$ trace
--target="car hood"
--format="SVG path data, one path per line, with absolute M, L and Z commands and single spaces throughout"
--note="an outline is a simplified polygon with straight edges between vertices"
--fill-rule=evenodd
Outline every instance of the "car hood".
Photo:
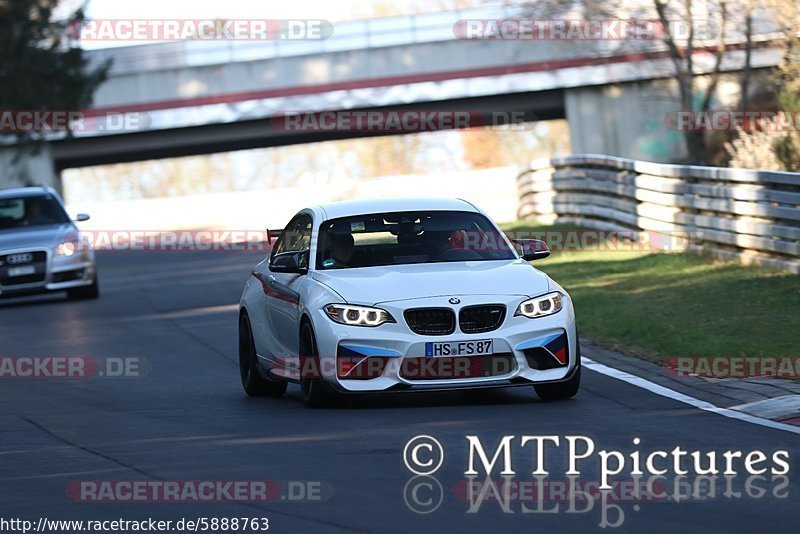
M 497 295 L 534 296 L 546 293 L 549 289 L 549 278 L 523 260 L 500 261 L 486 261 L 418 264 L 359 268 L 312 272 L 312 277 L 335 291 L 349 303 L 371 305 L 395 301 L 441 296 L 472 295 Z
M 62 242 L 69 231 L 74 229 L 72 224 L 66 223 L 53 225 L 39 226 L 25 228 L 4 230 L 0 231 L 0 252 L 24 249 L 51 248 Z

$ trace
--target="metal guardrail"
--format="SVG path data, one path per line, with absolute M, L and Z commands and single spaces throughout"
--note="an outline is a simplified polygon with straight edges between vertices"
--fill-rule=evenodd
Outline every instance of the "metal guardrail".
M 645 231 L 672 237 L 682 234 L 688 247 L 709 252 L 719 257 L 739 259 L 745 263 L 767 264 L 800 274 L 800 173 L 659 164 L 599 155 L 576 155 L 536 162 L 517 178 L 520 201 L 519 218 L 537 217 L 554 222 L 570 222 L 599 229 Z

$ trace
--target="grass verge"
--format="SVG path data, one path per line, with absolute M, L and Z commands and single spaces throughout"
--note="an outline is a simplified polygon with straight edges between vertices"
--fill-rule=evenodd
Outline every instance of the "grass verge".
M 607 347 L 655 360 L 676 356 L 800 356 L 800 276 L 768 268 L 743 266 L 736 263 L 716 261 L 696 254 L 655 252 L 597 251 L 555 251 L 550 258 L 536 262 L 536 267 L 545 272 L 565 288 L 573 298 L 580 332 Z M 523 221 L 503 226 L 505 231 L 546 231 L 580 230 L 570 225 L 548 226 Z

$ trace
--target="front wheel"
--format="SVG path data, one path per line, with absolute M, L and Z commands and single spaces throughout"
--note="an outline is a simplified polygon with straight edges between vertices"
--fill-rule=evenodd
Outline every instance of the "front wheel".
M 244 390 L 250 396 L 270 396 L 277 397 L 283 395 L 288 387 L 286 381 L 280 380 L 273 381 L 262 377 L 257 368 L 257 357 L 250 323 L 247 315 L 243 314 L 240 319 L 239 326 L 239 362 L 241 382 Z
M 332 405 L 336 396 L 327 388 L 321 375 L 321 367 L 319 363 L 319 355 L 313 330 L 310 323 L 306 322 L 301 326 L 300 338 L 301 366 L 301 373 L 310 376 L 301 376 L 300 385 L 304 403 L 309 407 L 316 408 L 328 407 Z M 313 365 L 305 364 L 309 359 Z
M 570 398 L 576 395 L 580 387 L 581 373 L 581 367 L 578 366 L 573 375 L 568 380 L 561 382 L 537 385 L 534 386 L 536 393 L 543 401 L 560 400 Z

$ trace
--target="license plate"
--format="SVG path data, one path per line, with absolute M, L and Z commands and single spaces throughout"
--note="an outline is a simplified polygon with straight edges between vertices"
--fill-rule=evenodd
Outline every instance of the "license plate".
M 25 266 L 19 267 L 9 268 L 7 272 L 9 277 L 16 277 L 30 275 L 35 274 L 36 270 L 34 266 Z
M 455 356 L 470 356 L 489 355 L 493 354 L 493 340 L 472 340 L 470 341 L 432 342 L 426 342 L 426 357 Z

